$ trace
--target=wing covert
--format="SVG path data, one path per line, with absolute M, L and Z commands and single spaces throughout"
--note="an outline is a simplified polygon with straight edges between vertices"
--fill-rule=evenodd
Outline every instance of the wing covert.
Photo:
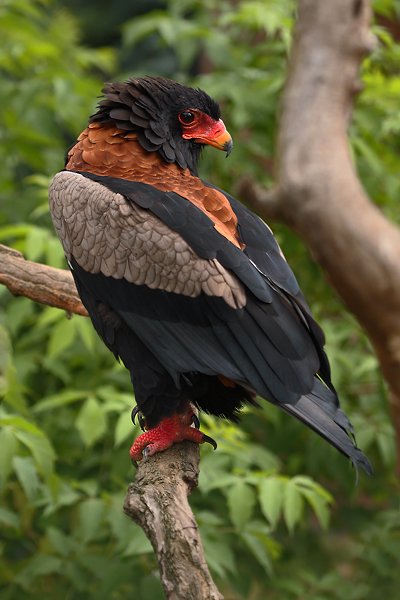
M 64 171 L 55 176 L 50 189 L 50 198 L 53 220 L 68 259 L 74 258 L 83 269 L 91 273 L 101 273 L 108 277 L 125 280 L 136 285 L 145 285 L 152 289 L 158 289 L 195 298 L 201 293 L 223 298 L 228 305 L 236 308 L 243 307 L 246 301 L 244 288 L 235 276 L 223 267 L 216 258 L 206 259 L 199 257 L 178 232 L 172 230 L 154 214 L 132 202 L 127 201 L 121 194 L 112 192 L 100 184 L 78 174 Z

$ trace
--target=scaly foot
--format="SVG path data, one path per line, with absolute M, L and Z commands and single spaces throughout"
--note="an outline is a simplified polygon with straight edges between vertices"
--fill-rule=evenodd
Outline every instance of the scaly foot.
M 133 461 L 139 461 L 158 452 L 168 449 L 175 443 L 187 440 L 200 444 L 206 442 L 210 443 L 216 450 L 217 445 L 215 441 L 210 437 L 204 434 L 198 429 L 191 426 L 193 422 L 197 426 L 200 422 L 190 406 L 188 410 L 182 413 L 176 413 L 170 417 L 164 419 L 155 427 L 146 431 L 135 440 L 130 450 L 130 456 Z

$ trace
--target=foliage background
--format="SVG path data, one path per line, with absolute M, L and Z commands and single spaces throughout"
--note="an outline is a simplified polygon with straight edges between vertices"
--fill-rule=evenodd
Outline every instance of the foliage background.
M 160 74 L 202 87 L 222 103 L 224 119 L 235 139 L 235 151 L 227 161 L 212 149 L 204 154 L 202 175 L 232 192 L 241 174 L 250 174 L 267 185 L 272 179 L 279 99 L 286 71 L 295 13 L 293 0 L 167 0 L 114 1 L 98 0 L 3 0 L 0 5 L 0 32 L 3 50 L 0 56 L 0 241 L 21 250 L 28 258 L 58 267 L 65 266 L 61 248 L 53 233 L 47 209 L 47 186 L 52 175 L 63 167 L 64 154 L 92 113 L 103 81 L 145 74 Z M 201 482 L 191 501 L 200 525 L 209 564 L 220 588 L 228 599 L 333 600 L 395 600 L 400 588 L 400 510 L 394 464 L 395 448 L 386 390 L 367 339 L 328 287 L 300 241 L 283 226 L 273 227 L 325 332 L 336 385 L 358 432 L 358 444 L 371 456 L 377 473 L 371 481 L 361 475 L 358 485 L 347 462 L 318 437 L 268 405 L 244 414 L 240 428 L 204 417 L 204 425 L 220 445 L 216 454 L 202 449 Z M 97 339 L 88 320 L 36 305 L 0 289 L 0 598 L 5 599 L 120 599 L 156 600 L 163 597 L 152 551 L 141 530 L 127 521 L 121 510 L 125 490 L 133 474 L 128 455 L 130 440 L 136 434 L 129 419 L 133 400 L 128 376 Z M 351 143 L 359 174 L 369 193 L 391 219 L 399 223 L 400 77 L 400 2 L 396 0 L 375 1 L 375 30 L 381 44 L 363 66 L 364 90 L 359 99 L 351 130 Z

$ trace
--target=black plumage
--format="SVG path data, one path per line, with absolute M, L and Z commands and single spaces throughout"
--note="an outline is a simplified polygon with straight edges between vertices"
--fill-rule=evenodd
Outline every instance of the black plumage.
M 198 109 L 217 122 L 220 118 L 219 106 L 204 93 L 157 77 L 106 85 L 106 97 L 90 121 L 106 127 L 116 124 L 123 137 L 125 131 L 134 132 L 143 151 L 158 153 L 162 161 L 178 166 L 188 183 L 187 192 L 160 189 L 139 175 L 136 180 L 104 175 L 102 169 L 73 167 L 55 177 L 50 194 L 53 219 L 69 260 L 79 293 L 101 338 L 130 371 L 137 402 L 149 427 L 153 427 L 189 400 L 209 413 L 236 420 L 244 402 L 254 403 L 256 395 L 263 397 L 304 422 L 366 471 L 372 472 L 368 460 L 353 442 L 351 425 L 339 406 L 339 401 L 331 380 L 329 363 L 323 348 L 324 336 L 314 319 L 294 276 L 269 228 L 259 218 L 228 194 L 195 177 L 201 143 L 182 137 L 176 114 L 187 108 Z M 210 195 L 227 212 L 228 206 L 237 238 L 226 237 L 217 226 L 218 222 L 211 212 L 195 203 L 191 186 L 206 197 Z M 139 229 L 146 221 L 148 232 L 140 238 Z M 151 257 L 162 256 L 161 262 Z

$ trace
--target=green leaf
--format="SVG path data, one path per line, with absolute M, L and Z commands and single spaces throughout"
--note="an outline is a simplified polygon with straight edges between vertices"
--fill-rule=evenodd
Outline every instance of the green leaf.
M 76 483 L 76 487 L 80 489 L 83 493 L 90 497 L 97 497 L 99 494 L 99 483 L 98 479 L 84 479 Z
M 262 533 L 258 533 L 246 531 L 242 531 L 240 534 L 242 538 L 254 556 L 264 569 L 271 575 L 272 569 L 272 565 L 268 550 L 268 536 Z
M 236 484 L 238 480 L 238 476 L 228 473 L 222 474 L 218 477 L 214 477 L 215 473 L 208 477 L 208 473 L 203 478 L 201 484 L 201 489 L 206 492 L 213 491 L 211 490 L 218 489 L 224 490 L 229 487 Z M 204 479 L 209 478 L 208 482 L 204 483 Z
M 13 512 L 5 508 L 1 507 L 0 508 L 0 523 L 7 527 L 12 527 L 10 528 L 18 529 L 20 526 L 20 516 Z
M 132 524 L 129 524 L 129 528 L 132 529 L 132 534 L 131 540 L 124 552 L 124 556 L 131 556 L 143 554 L 148 553 L 152 553 L 153 549 L 151 543 L 145 535 L 142 529 L 137 526 L 132 528 Z
M 199 488 L 203 493 L 207 493 L 211 488 L 220 478 L 224 476 L 229 469 L 230 461 L 230 457 L 225 454 L 209 453 L 210 454 L 204 453 L 202 457 L 202 467 L 200 471 L 199 482 Z M 231 484 L 235 482 L 232 480 Z
M 309 477 L 301 475 L 293 477 L 293 481 L 299 488 L 301 492 L 304 489 L 308 489 L 313 491 L 320 496 L 325 499 L 326 502 L 331 503 L 333 500 L 333 498 L 329 491 L 324 488 L 319 484 L 315 481 Z
M 235 562 L 234 553 L 228 542 L 222 538 L 217 539 L 205 535 L 203 529 L 202 534 L 202 539 L 207 562 L 211 569 L 220 577 L 226 577 L 226 573 L 235 573 Z
M 76 420 L 76 426 L 84 443 L 88 447 L 92 446 L 106 431 L 107 422 L 103 405 L 98 402 L 95 398 L 91 397 L 84 404 Z
M 96 346 L 97 340 L 98 339 L 92 324 L 89 319 L 80 318 L 82 319 L 75 319 L 75 325 L 76 329 L 86 348 L 89 352 L 93 352 Z
M 252 465 L 256 465 L 265 472 L 266 471 L 270 471 L 275 472 L 279 467 L 279 460 L 276 455 L 271 452 L 265 448 L 257 444 L 250 444 L 246 444 L 246 448 L 245 457 L 249 459 L 248 466 Z
M 47 349 L 47 358 L 54 358 L 60 354 L 73 343 L 75 336 L 75 328 L 70 319 L 66 318 L 56 324 L 52 330 Z
M 32 582 L 38 577 L 60 572 L 62 567 L 62 561 L 58 558 L 50 555 L 42 554 L 36 554 L 28 564 L 28 565 L 19 572 L 15 579 L 16 582 L 24 588 L 28 590 L 31 586 Z
M 282 512 L 285 489 L 288 481 L 282 477 L 274 476 L 266 479 L 267 480 L 262 481 L 259 487 L 259 498 L 261 509 L 264 515 L 268 520 L 273 528 L 276 528 L 278 522 Z
M 43 434 L 39 435 L 22 431 L 16 432 L 16 436 L 24 445 L 28 447 L 41 473 L 47 477 L 52 473 L 54 465 L 55 455 L 54 451 L 48 439 Z
M 33 502 L 36 498 L 40 487 L 40 483 L 34 463 L 31 457 L 20 457 L 16 456 L 13 460 L 13 467 L 23 489 L 29 501 Z
M 230 517 L 231 520 L 237 530 L 241 530 L 249 520 L 250 520 L 255 502 L 255 494 L 253 488 L 243 481 L 240 481 L 228 489 L 227 498 Z
M 143 39 L 148 37 L 153 33 L 157 31 L 164 21 L 169 21 L 170 17 L 163 11 L 159 11 L 155 10 L 148 14 L 140 17 L 137 17 L 133 20 L 126 22 L 123 27 L 123 43 L 129 46 L 134 46 Z
M 298 488 L 293 480 L 289 480 L 287 484 L 284 495 L 283 512 L 285 522 L 290 532 L 292 533 L 302 517 L 304 505 L 302 495 Z
M 70 537 L 72 536 L 67 535 L 62 531 L 54 527 L 47 527 L 47 536 L 50 543 L 56 553 L 62 556 L 66 556 L 73 551 L 76 542 Z
M 121 509 L 122 504 L 123 506 L 124 499 L 122 495 L 117 495 L 112 498 L 111 505 L 107 508 L 106 520 L 109 525 L 111 532 L 117 543 L 117 548 L 119 552 L 125 551 L 132 540 L 132 533 L 135 537 L 136 526 L 130 522 L 128 517 Z
M 50 442 L 42 430 L 32 423 L 17 415 L 11 416 L 4 416 L 0 418 L 0 425 L 8 427 L 12 430 L 16 438 L 29 448 L 36 462 L 39 469 L 45 476 L 49 476 L 53 470 L 55 454 Z
M 65 256 L 61 244 L 57 238 L 48 234 L 46 242 L 46 264 L 53 267 L 58 268 L 65 268 Z
M 42 327 L 53 324 L 57 322 L 65 319 L 65 314 L 57 308 L 51 307 L 45 307 L 36 321 L 37 326 Z
M 134 401 L 133 393 L 125 393 L 118 391 L 118 389 L 113 386 L 102 386 L 97 388 L 97 395 L 100 399 L 106 403 L 107 407 L 112 406 L 112 410 L 116 410 L 119 412 L 125 409 L 130 410 Z
M 53 490 L 50 486 L 44 489 L 46 507 L 43 514 L 46 516 L 53 514 L 61 507 L 75 505 L 81 499 L 81 495 L 74 489 L 64 481 L 53 474 L 49 479 L 50 483 L 53 478 Z
M 10 428 L 3 428 L 0 432 L 0 489 L 4 488 L 5 484 L 12 469 L 12 462 L 13 458 L 16 453 L 18 445 L 17 440 L 13 432 Z
M 136 427 L 133 426 L 131 419 L 129 414 L 124 412 L 120 414 L 118 418 L 114 433 L 114 445 L 118 446 L 130 436 L 133 438 L 135 434 Z
M 0 241 L 6 241 L 12 238 L 22 238 L 26 236 L 29 232 L 31 226 L 27 224 L 16 224 L 12 225 L 8 225 L 0 228 Z
M 380 451 L 383 461 L 385 465 L 389 466 L 394 464 L 396 459 L 396 445 L 394 432 L 392 427 L 390 426 L 382 431 L 379 431 L 376 438 L 376 442 Z
M 305 489 L 301 491 L 304 497 L 305 497 L 312 508 L 320 524 L 323 529 L 327 530 L 329 526 L 330 512 L 329 505 L 326 499 L 320 495 L 315 491 Z
M 35 413 L 40 413 L 44 411 L 51 410 L 65 406 L 83 399 L 87 397 L 88 392 L 84 390 L 67 390 L 61 391 L 60 393 L 49 396 L 40 401 L 35 405 L 33 409 Z
M 49 235 L 48 231 L 38 227 L 31 226 L 26 238 L 25 245 L 25 252 L 26 256 L 29 260 L 36 261 L 43 255 L 46 245 L 47 239 Z
M 327 529 L 329 525 L 330 511 L 330 505 L 333 501 L 333 497 L 329 492 L 316 482 L 310 478 L 305 476 L 297 476 L 292 479 L 293 481 L 298 488 L 300 493 L 301 493 L 313 510 L 322 528 Z
M 79 514 L 79 525 L 78 530 L 80 538 L 85 542 L 88 542 L 98 537 L 105 512 L 105 506 L 103 500 L 96 498 L 90 498 L 83 501 L 79 504 L 78 516 Z
M 19 380 L 18 374 L 14 364 L 10 361 L 5 372 L 5 377 L 0 379 L 0 383 L 2 383 L 4 392 L 4 402 L 17 411 L 24 412 L 26 411 L 26 401 L 24 395 L 25 391 Z
M 18 415 L 8 415 L 0 417 L 0 425 L 11 427 L 15 431 L 19 430 L 39 436 L 43 436 L 44 435 L 41 429 L 31 422 Z
M 15 299 L 14 303 L 11 303 L 7 309 L 7 320 L 9 328 L 12 334 L 15 335 L 19 332 L 23 324 L 26 324 L 34 312 L 34 306 L 32 302 L 26 298 L 19 297 Z M 1 348 L 1 339 L 0 341 L 0 350 Z
M 201 524 L 202 524 L 215 527 L 219 526 L 223 524 L 223 519 L 218 515 L 213 512 L 208 511 L 204 510 L 205 511 L 196 511 L 196 515 L 197 521 Z
M 155 572 L 151 575 L 147 575 L 141 579 L 140 584 L 140 596 L 137 596 L 142 600 L 165 600 L 165 595 L 161 586 L 160 581 Z

